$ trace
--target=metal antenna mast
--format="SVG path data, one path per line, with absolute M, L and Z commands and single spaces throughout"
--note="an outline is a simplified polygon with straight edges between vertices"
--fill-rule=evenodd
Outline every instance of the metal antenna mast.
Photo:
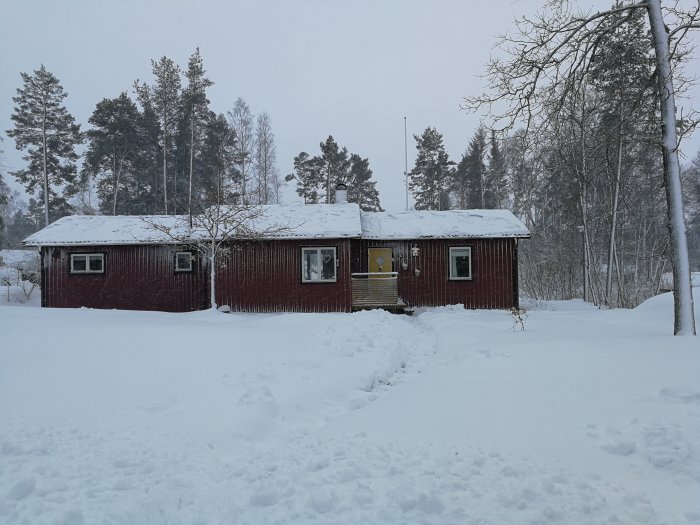
M 408 181 L 407 158 L 407 120 L 404 116 L 404 131 L 405 153 L 405 169 L 404 174 L 405 182 L 405 191 L 406 207 L 406 211 L 409 211 L 409 194 Z

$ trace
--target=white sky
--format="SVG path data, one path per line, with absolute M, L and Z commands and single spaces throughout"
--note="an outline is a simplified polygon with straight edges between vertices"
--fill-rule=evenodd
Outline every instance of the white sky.
M 278 149 L 278 163 L 282 177 L 292 171 L 293 157 L 303 150 L 317 155 L 319 143 L 331 134 L 342 147 L 369 159 L 380 190 L 381 204 L 388 210 L 402 210 L 406 204 L 403 182 L 404 158 L 404 115 L 408 120 L 410 170 L 416 147 L 411 135 L 434 125 L 443 135 L 451 159 L 458 161 L 478 123 L 478 117 L 459 110 L 462 96 L 481 91 L 483 73 L 496 36 L 511 29 L 514 16 L 533 11 L 542 3 L 538 0 L 492 0 L 488 2 L 461 0 L 362 0 L 246 1 L 120 0 L 116 1 L 74 0 L 68 1 L 2 0 L 0 35 L 0 135 L 3 139 L 4 163 L 10 170 L 24 166 L 21 156 L 4 132 L 11 127 L 12 98 L 21 84 L 20 72 L 30 72 L 42 63 L 59 78 L 69 95 L 64 103 L 84 128 L 97 102 L 130 89 L 135 78 L 152 82 L 150 60 L 166 55 L 184 67 L 190 54 L 199 46 L 209 78 L 216 83 L 208 93 L 214 112 L 229 111 L 238 95 L 245 99 L 254 113 L 267 111 L 271 116 Z M 695 136 L 685 147 L 692 158 L 700 143 Z M 690 71 L 700 71 L 696 60 Z M 287 192 L 287 202 L 295 194 Z

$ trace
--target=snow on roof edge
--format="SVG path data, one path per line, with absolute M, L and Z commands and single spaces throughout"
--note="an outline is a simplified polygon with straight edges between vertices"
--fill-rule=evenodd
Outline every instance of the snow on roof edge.
M 379 240 L 502 238 L 531 238 L 531 233 L 509 210 L 458 210 L 436 211 L 380 212 L 361 212 L 357 204 L 333 205 L 270 205 L 259 225 L 263 227 L 270 222 L 301 221 L 292 231 L 264 236 L 260 240 L 366 239 Z M 182 231 L 176 240 L 148 225 L 149 221 L 161 223 L 166 227 L 183 227 L 184 216 L 69 216 L 61 219 L 24 239 L 22 245 L 30 247 L 53 246 L 168 245 L 188 244 L 178 239 L 188 232 Z M 191 238 L 192 242 L 206 240 L 206 236 L 194 232 Z

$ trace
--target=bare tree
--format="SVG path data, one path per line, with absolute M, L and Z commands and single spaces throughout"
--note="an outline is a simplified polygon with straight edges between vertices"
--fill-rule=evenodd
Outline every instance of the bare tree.
M 671 242 L 671 261 L 674 279 L 674 335 L 695 335 L 692 292 L 684 218 L 678 155 L 678 133 L 676 116 L 674 76 L 680 72 L 674 58 L 683 52 L 683 38 L 690 29 L 700 28 L 700 3 L 694 9 L 683 11 L 676 5 L 663 9 L 659 0 L 645 0 L 634 3 L 617 2 L 613 8 L 591 14 L 574 12 L 568 0 L 553 0 L 547 3 L 549 10 L 532 19 L 524 17 L 516 21 L 516 33 L 500 37 L 499 48 L 506 53 L 507 59 L 493 58 L 488 66 L 486 77 L 493 92 L 466 98 L 462 107 L 473 110 L 485 108 L 497 126 L 508 129 L 524 119 L 527 130 L 541 129 L 551 124 L 543 118 L 545 109 L 555 107 L 563 108 L 569 93 L 578 91 L 586 83 L 581 81 L 589 69 L 605 35 L 628 23 L 636 10 L 645 9 L 652 33 L 656 65 L 657 95 L 661 110 L 660 148 L 663 158 L 664 181 L 667 195 L 668 225 Z M 680 118 L 681 123 L 691 121 L 690 128 L 696 126 L 692 118 Z
M 214 205 L 193 216 L 191 229 L 189 216 L 180 216 L 176 222 L 164 223 L 148 216 L 141 217 L 149 228 L 162 234 L 169 240 L 177 244 L 189 247 L 197 252 L 207 263 L 210 285 L 210 305 L 212 309 L 217 309 L 216 286 L 216 271 L 220 257 L 228 253 L 234 241 L 260 241 L 278 236 L 293 230 L 295 226 L 274 223 L 268 215 L 269 207 L 258 205 Z
M 249 106 L 240 96 L 236 101 L 232 110 L 227 113 L 228 120 L 230 125 L 234 130 L 236 141 L 234 161 L 235 175 L 238 180 L 240 203 L 245 204 L 249 202 L 247 191 L 253 165 L 254 147 L 254 141 L 253 118 Z
M 216 271 L 220 257 L 229 251 L 233 242 L 240 241 L 262 240 L 280 235 L 290 231 L 295 227 L 288 224 L 279 224 L 270 219 L 267 206 L 238 204 L 232 205 L 226 204 L 231 194 L 234 183 L 228 176 L 228 166 L 231 161 L 230 147 L 233 143 L 228 135 L 229 130 L 222 114 L 218 119 L 222 125 L 222 134 L 219 138 L 219 145 L 217 152 L 216 184 L 213 192 L 214 204 L 209 206 L 201 205 L 198 215 L 181 216 L 175 223 L 164 223 L 153 218 L 145 217 L 141 218 L 150 228 L 161 233 L 172 242 L 191 247 L 207 262 L 210 284 L 210 304 L 212 309 L 217 309 L 216 286 Z
M 257 116 L 255 136 L 255 187 L 257 195 L 257 203 L 264 204 L 277 203 L 279 199 L 279 188 L 280 184 L 276 162 L 276 146 L 274 140 L 274 135 L 272 131 L 271 120 L 268 114 L 264 112 Z

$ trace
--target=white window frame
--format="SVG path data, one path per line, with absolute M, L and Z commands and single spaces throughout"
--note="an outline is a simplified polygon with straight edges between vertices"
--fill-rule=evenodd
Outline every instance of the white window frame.
M 105 274 L 105 260 L 104 253 L 70 253 L 70 274 Z M 76 270 L 74 263 L 76 257 L 85 257 L 85 270 Z M 90 270 L 90 263 L 91 259 L 99 259 L 101 262 L 101 270 Z
M 179 251 L 175 253 L 175 272 L 193 272 L 193 252 L 189 251 Z M 178 265 L 178 259 L 180 255 L 188 255 L 189 267 L 187 268 L 180 268 Z
M 472 250 L 471 246 L 456 246 L 454 247 L 449 247 L 448 264 L 448 270 L 449 280 L 464 281 L 469 281 L 473 279 L 472 254 Z M 453 267 L 456 271 L 456 264 L 457 263 L 453 264 L 453 258 L 457 256 L 452 254 L 458 250 L 462 251 L 464 250 L 468 250 L 469 258 L 469 277 L 460 277 L 453 274 Z
M 332 283 L 337 282 L 337 266 L 338 268 L 337 249 L 333 246 L 310 246 L 301 248 L 301 277 L 302 283 L 307 283 L 311 284 L 316 283 Z M 305 252 L 317 252 L 320 261 L 321 254 L 321 250 L 333 250 L 333 254 L 334 264 L 333 263 L 334 273 L 332 279 L 305 279 L 304 271 L 305 257 Z

